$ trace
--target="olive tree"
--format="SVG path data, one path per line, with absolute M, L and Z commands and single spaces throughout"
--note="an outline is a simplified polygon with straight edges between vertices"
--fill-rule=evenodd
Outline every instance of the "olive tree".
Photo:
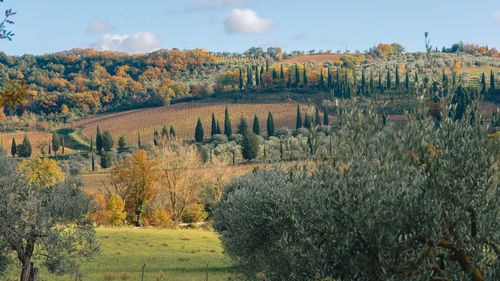
M 498 258 L 500 235 L 499 173 L 498 148 L 479 127 L 471 124 L 470 120 L 455 121 L 448 117 L 437 126 L 432 120 L 409 120 L 404 128 L 393 128 L 390 123 L 384 126 L 377 115 L 366 110 L 356 110 L 342 114 L 342 126 L 332 139 L 335 150 L 329 159 L 317 163 L 317 168 L 312 170 L 296 169 L 285 171 L 257 172 L 232 182 L 214 216 L 214 228 L 220 233 L 226 253 L 233 257 L 248 279 L 287 280 L 323 280 L 328 277 L 343 280 L 497 280 L 500 269 Z
M 24 178 L 19 176 L 16 170 L 16 163 L 4 155 L 0 155 L 0 276 L 10 263 L 21 267 L 21 281 L 27 281 L 33 268 L 30 264 L 34 261 L 47 268 L 49 272 L 56 274 L 62 274 L 74 271 L 80 258 L 89 258 L 98 252 L 99 248 L 95 240 L 95 233 L 93 225 L 87 217 L 87 213 L 91 207 L 91 200 L 82 192 L 80 180 L 71 177 L 62 182 L 50 187 L 29 184 Z

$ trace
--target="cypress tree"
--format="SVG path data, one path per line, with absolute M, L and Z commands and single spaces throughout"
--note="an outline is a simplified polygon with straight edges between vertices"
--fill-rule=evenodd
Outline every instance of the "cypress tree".
M 217 134 L 217 122 L 215 116 L 214 112 L 213 114 L 212 112 L 211 127 L 211 136 L 213 136 Z
M 124 137 L 125 136 L 120 136 L 118 140 L 118 151 L 121 152 L 125 152 L 127 150 L 126 145 L 126 141 Z
M 11 150 L 11 154 L 14 158 L 17 154 L 17 145 L 14 137 L 12 139 Z
M 243 90 L 244 85 L 243 80 L 243 75 L 241 67 L 239 70 L 239 89 L 242 90 Z
M 261 85 L 263 83 L 264 71 L 264 66 L 261 66 L 259 81 Z
M 218 135 L 222 134 L 221 128 L 220 125 L 219 120 L 217 120 L 216 127 L 216 134 L 220 134 Z
M 111 151 L 114 145 L 114 141 L 111 133 L 107 130 L 106 129 L 102 135 L 102 146 L 103 150 L 107 152 Z M 156 135 L 158 135 L 158 132 L 155 130 Z
M 484 97 L 485 96 L 487 92 L 486 87 L 486 80 L 484 72 L 483 72 L 481 76 L 481 86 L 480 95 Z
M 170 136 L 171 138 L 175 138 L 176 137 L 176 133 L 173 126 L 171 124 L 169 131 Z
M 94 153 L 93 142 L 93 138 L 91 137 L 90 151 L 91 153 L 91 164 L 92 172 L 95 172 L 95 160 Z
M 17 153 L 19 157 L 28 158 L 32 155 L 32 149 L 29 138 L 28 137 L 25 133 L 22 144 L 18 146 L 17 151 Z
M 52 135 L 52 149 L 56 155 L 60 148 L 60 138 L 59 136 L 55 131 Z
M 311 129 L 312 127 L 312 121 L 310 116 L 308 116 L 310 115 L 306 113 L 305 115 L 304 122 L 304 127 L 307 129 Z
M 252 88 L 254 84 L 252 74 L 251 68 L 249 67 L 247 67 L 247 87 L 248 89 Z
M 386 87 L 387 89 L 391 89 L 392 87 L 391 76 L 390 71 L 391 70 L 387 69 L 386 82 Z
M 163 126 L 162 130 L 162 134 L 161 132 L 163 138 L 168 138 L 168 128 L 167 130 L 166 126 Z
M 281 64 L 280 67 L 280 79 L 283 81 L 285 77 L 284 74 L 283 64 Z
M 336 71 L 336 83 L 339 83 L 340 81 L 340 76 L 339 69 L 337 66 Z
M 372 67 L 370 70 L 370 77 L 369 86 L 371 91 L 373 92 L 375 88 L 374 76 L 373 69 Z
M 289 70 L 288 73 L 287 88 L 290 89 L 291 87 L 291 73 Z
M 225 110 L 224 128 L 224 134 L 229 137 L 230 136 L 232 135 L 232 131 L 230 118 L 227 106 Z
M 101 153 L 103 148 L 102 147 L 102 134 L 101 134 L 99 126 L 97 126 L 96 133 L 96 143 L 95 141 L 96 146 L 96 150 L 99 155 Z
M 267 132 L 269 137 L 274 136 L 275 130 L 274 126 L 274 122 L 273 117 L 271 112 L 268 113 L 267 124 Z
M 52 154 L 52 150 L 51 143 L 49 140 L 48 145 L 48 155 L 51 155 Z M 91 140 L 92 142 L 92 137 Z
M 65 135 L 61 136 L 61 146 L 62 152 L 60 153 L 65 154 L 65 145 L 64 140 L 64 136 Z
M 296 122 L 296 129 L 299 129 L 303 127 L 302 118 L 302 117 L 299 104 L 297 105 Z
M 278 76 L 277 72 L 275 68 L 273 68 L 272 75 L 273 86 L 275 84 Z
M 303 66 L 303 82 L 304 86 L 307 86 L 308 84 L 307 71 L 305 63 Z
M 113 163 L 112 164 L 112 159 L 110 153 L 104 151 L 101 156 L 100 161 L 100 166 L 104 169 L 110 168 L 111 167 Z
M 137 140 L 138 148 L 141 149 L 142 149 L 141 136 L 139 131 L 137 131 Z
M 365 90 L 366 86 L 366 79 L 365 74 L 365 70 L 362 66 L 361 81 L 361 87 L 363 91 Z
M 330 68 L 328 68 L 327 77 L 327 84 L 328 82 L 327 87 L 330 88 L 332 86 L 333 82 L 333 77 L 332 72 Z
M 299 69 L 297 64 L 295 64 L 295 87 L 298 88 L 300 84 L 300 76 Z
M 399 69 L 398 65 L 395 66 L 395 70 L 396 88 L 399 89 L 400 87 L 400 80 Z
M 379 68 L 378 79 L 378 90 L 381 92 L 383 92 L 382 78 L 381 71 Z
M 405 76 L 405 89 L 408 90 L 409 90 L 409 82 L 410 84 L 409 80 L 409 76 L 408 71 L 406 71 Z
M 316 126 L 320 126 L 321 124 L 321 119 L 318 107 L 315 107 L 315 118 L 314 123 Z
M 237 133 L 242 135 L 246 133 L 248 130 L 248 124 L 246 120 L 242 115 L 240 118 L 240 122 L 237 129 Z
M 255 80 L 256 86 L 259 86 L 260 84 L 259 68 L 258 65 L 255 68 Z
M 255 159 L 258 155 L 259 145 L 258 139 L 254 133 L 248 131 L 244 134 L 242 144 L 242 155 L 244 159 L 249 160 Z
M 328 126 L 329 126 L 329 115 L 326 109 L 325 108 L 323 115 L 324 113 L 323 118 L 323 125 Z
M 492 69 L 490 72 L 490 86 L 489 91 L 491 96 L 493 97 L 494 93 L 496 92 L 495 83 L 495 77 Z
M 195 129 L 195 142 L 199 143 L 203 142 L 204 136 L 203 128 L 202 123 L 200 118 L 198 118 L 197 123 Z
M 323 89 L 325 88 L 324 80 L 323 71 L 323 70 L 320 66 L 320 78 L 319 85 L 320 83 L 320 88 Z
M 257 115 L 254 116 L 254 117 L 252 130 L 254 134 L 259 135 L 260 135 L 260 127 L 259 120 Z
M 414 82 L 416 86 L 418 86 L 419 80 L 418 72 L 416 72 L 415 75 L 415 81 Z

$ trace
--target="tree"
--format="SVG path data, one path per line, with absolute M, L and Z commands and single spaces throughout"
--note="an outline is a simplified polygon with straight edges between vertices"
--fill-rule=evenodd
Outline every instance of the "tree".
M 51 188 L 63 182 L 65 178 L 64 174 L 62 170 L 59 166 L 56 161 L 48 158 L 40 158 L 36 158 L 27 160 L 23 160 L 19 165 L 17 169 L 20 177 L 30 186 L 35 189 L 39 190 L 43 188 Z
M 95 172 L 95 160 L 94 151 L 93 140 L 91 136 L 90 152 L 91 154 L 91 168 L 92 172 Z M 49 146 L 49 155 L 50 153 L 50 144 Z
M 157 182 L 159 178 L 159 171 L 157 162 L 148 158 L 147 153 L 143 150 L 139 150 L 126 159 L 121 163 L 113 168 L 111 172 L 113 182 L 117 187 L 123 191 L 124 198 L 127 209 L 133 210 L 135 217 L 136 226 L 141 227 L 143 226 L 142 217 L 145 209 L 153 198 L 157 197 L 158 191 Z
M 159 133 L 155 128 L 153 136 L 153 143 L 155 147 L 160 145 L 160 140 Z
M 242 154 L 243 158 L 247 160 L 251 160 L 255 159 L 258 155 L 259 147 L 259 141 L 257 137 L 254 133 L 248 131 L 244 134 L 242 144 Z
M 390 71 L 391 70 L 387 69 L 386 82 L 386 89 L 390 90 L 392 88 L 391 75 Z
M 215 116 L 214 112 L 213 114 L 212 112 L 211 127 L 211 136 L 213 136 L 217 134 L 217 122 Z
M 308 82 L 307 73 L 306 65 L 304 63 L 303 68 L 303 82 L 304 86 L 307 86 Z
M 240 67 L 239 72 L 239 87 L 240 91 L 243 90 L 244 86 L 243 77 L 242 69 Z
M 101 152 L 100 163 L 101 168 L 106 169 L 112 167 L 113 163 L 112 158 L 110 153 L 106 151 Z
M 219 120 L 217 120 L 216 127 L 216 134 L 217 134 L 221 135 L 222 133 L 220 124 Z
M 237 133 L 242 135 L 246 133 L 248 130 L 248 124 L 246 120 L 247 119 L 242 116 L 240 118 L 240 123 L 238 124 Z
M 64 136 L 65 135 L 61 136 L 61 152 L 64 156 L 65 152 L 65 140 Z
M 490 81 L 489 94 L 489 98 L 494 100 L 495 98 L 496 91 L 495 82 L 495 77 L 493 71 L 494 70 L 491 70 L 490 75 Z
M 297 64 L 296 63 L 294 68 L 295 70 L 295 86 L 297 89 L 300 85 L 300 74 L 299 69 Z
M 123 152 L 127 151 L 126 142 L 125 137 L 124 136 L 120 136 L 118 140 L 118 152 L 124 153 Z
M 140 132 L 138 130 L 137 133 L 137 144 L 139 149 L 142 149 L 142 145 Z
M 296 118 L 296 129 L 299 129 L 303 127 L 301 111 L 300 110 L 300 106 L 298 103 L 297 107 Z
M 481 81 L 480 94 L 482 97 L 486 96 L 487 93 L 485 73 L 483 72 L 481 76 Z
M 320 67 L 320 75 L 319 84 L 321 89 L 324 89 L 325 87 L 325 83 L 323 73 L 323 69 L 324 68 Z
M 163 126 L 162 129 L 161 134 L 163 139 L 164 137 L 164 139 L 168 138 L 169 132 L 168 134 L 168 130 L 166 126 Z
M 17 148 L 17 155 L 20 157 L 27 158 L 31 157 L 32 153 L 32 149 L 29 138 L 28 138 L 27 134 L 25 134 L 23 140 L 23 141 Z
M 95 237 L 95 230 L 87 215 L 92 206 L 91 200 L 83 191 L 80 181 L 71 177 L 51 187 L 41 186 L 35 188 L 16 172 L 16 163 L 0 155 L 0 219 L 0 271 L 10 265 L 21 265 L 20 281 L 30 281 L 30 272 L 37 271 L 31 263 L 35 259 L 51 273 L 62 274 L 75 272 L 81 259 L 93 257 L 99 250 Z
M 304 119 L 304 128 L 309 129 L 309 130 L 312 129 L 312 123 L 313 123 L 311 119 L 311 116 L 307 113 L 306 112 Z
M 314 122 L 315 126 L 320 126 L 321 124 L 321 119 L 319 110 L 317 106 L 315 108 L 315 117 Z
M 170 137 L 175 139 L 176 135 L 175 130 L 173 126 L 170 126 L 169 133 L 170 133 Z
M 171 216 L 171 220 L 175 223 L 179 223 L 185 213 L 187 207 L 196 203 L 201 192 L 200 188 L 198 169 L 202 164 L 198 151 L 195 147 L 181 146 L 165 146 L 162 152 L 159 165 L 160 185 L 160 192 L 166 195 L 166 208 L 169 212 Z
M 114 141 L 111 133 L 107 130 L 106 129 L 102 135 L 102 147 L 104 151 L 109 152 L 113 149 L 114 143 Z
M 256 114 L 254 117 L 252 129 L 253 133 L 257 135 L 260 135 L 260 127 L 259 120 Z
M 395 78 L 396 88 L 399 89 L 400 87 L 400 80 L 399 67 L 397 64 L 395 67 Z
M 268 112 L 267 123 L 267 133 L 269 137 L 274 136 L 275 132 L 274 122 L 273 117 L 271 112 Z
M 7 25 L 11 25 L 15 23 L 10 18 L 18 13 L 15 12 L 11 10 L 13 9 L 9 9 L 5 11 L 3 20 L 0 23 L 0 40 L 5 39 L 12 41 L 12 38 L 15 34 L 11 31 L 7 30 Z M 0 1 L 3 2 L 3 1 L 4 0 Z
M 17 146 L 14 136 L 12 139 L 11 152 L 11 154 L 14 158 L 17 154 Z
M 280 64 L 280 79 L 283 83 L 285 76 L 284 71 L 283 64 Z
M 52 135 L 52 149 L 55 155 L 59 151 L 60 147 L 60 136 L 56 133 L 58 132 L 54 132 Z
M 323 125 L 325 126 L 329 126 L 329 115 L 327 110 L 325 108 L 323 115 L 324 113 L 323 118 Z
M 224 134 L 229 137 L 230 136 L 232 135 L 232 131 L 231 122 L 227 106 L 225 109 L 224 127 Z
M 95 142 L 97 154 L 100 154 L 102 152 L 103 148 L 103 141 L 101 132 L 99 126 L 97 126 L 96 131 L 96 140 Z
M 200 118 L 198 118 L 197 123 L 195 129 L 195 142 L 199 143 L 203 142 L 204 137 L 204 133 L 202 123 Z
M 409 90 L 410 83 L 409 79 L 409 75 L 408 71 L 406 71 L 405 76 L 405 90 Z

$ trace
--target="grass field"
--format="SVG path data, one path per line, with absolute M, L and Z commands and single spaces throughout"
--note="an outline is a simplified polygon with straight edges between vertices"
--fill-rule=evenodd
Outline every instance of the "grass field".
M 152 143 L 154 130 L 156 129 L 160 131 L 163 126 L 174 127 L 178 139 L 193 139 L 196 121 L 199 116 L 202 120 L 206 138 L 210 135 L 211 114 L 214 113 L 219 121 L 222 128 L 224 124 L 224 111 L 227 105 L 230 113 L 233 131 L 236 131 L 237 124 L 239 123 L 240 116 L 245 116 L 251 128 L 253 117 L 255 114 L 259 117 L 261 131 L 265 131 L 268 111 L 272 111 L 276 128 L 287 127 L 291 128 L 295 127 L 296 104 L 294 102 L 284 101 L 286 102 L 264 103 L 182 103 L 168 106 L 135 110 L 117 113 L 99 115 L 76 122 L 74 127 L 80 127 L 84 129 L 80 132 L 84 138 L 89 138 L 94 134 L 98 124 L 102 130 L 109 130 L 116 139 L 120 136 L 123 135 L 129 145 L 136 145 L 137 141 L 137 133 L 140 132 L 141 136 L 141 140 L 143 144 Z
M 145 273 L 145 280 L 152 281 L 175 280 L 179 281 L 204 280 L 208 271 L 209 280 L 225 280 L 232 275 L 232 268 L 230 260 L 224 255 L 220 242 L 216 233 L 203 230 L 167 230 L 123 228 L 99 228 L 96 233 L 102 249 L 101 254 L 92 261 L 82 264 L 79 281 L 141 280 L 141 272 L 143 264 L 146 264 Z M 68 281 L 75 280 L 75 276 L 53 276 L 42 270 L 39 281 Z M 7 280 L 18 280 L 14 275 Z

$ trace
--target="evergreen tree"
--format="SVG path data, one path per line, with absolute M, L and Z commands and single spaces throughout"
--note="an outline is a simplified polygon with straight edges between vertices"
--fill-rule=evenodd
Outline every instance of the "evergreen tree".
M 307 71 L 305 63 L 303 66 L 303 82 L 304 86 L 307 86 L 308 84 Z
M 400 87 L 400 81 L 399 68 L 397 64 L 395 67 L 395 78 L 396 88 L 399 89 Z
M 362 66 L 361 85 L 361 87 L 363 91 L 365 90 L 366 86 L 366 79 L 365 74 L 365 70 Z
M 14 137 L 12 139 L 11 150 L 11 154 L 14 158 L 17 154 L 17 145 Z
M 263 83 L 264 71 L 264 66 L 261 66 L 259 81 L 261 85 Z
M 382 77 L 381 71 L 379 68 L 378 79 L 378 88 L 379 92 L 383 92 Z
M 419 80 L 418 72 L 415 72 L 415 82 L 414 80 L 415 86 L 418 86 Z
M 111 154 L 105 151 L 104 151 L 101 156 L 100 161 L 100 166 L 104 169 L 110 168 L 113 164 L 112 161 Z
M 281 64 L 280 67 L 280 78 L 283 82 L 285 77 L 284 71 L 283 64 Z
M 171 138 L 175 138 L 176 137 L 176 133 L 173 126 L 171 124 L 169 131 L 170 136 Z
M 254 134 L 259 135 L 260 135 L 260 127 L 259 120 L 257 115 L 254 116 L 254 117 L 252 130 Z
M 216 134 L 217 134 L 221 135 L 222 133 L 219 120 L 217 120 L 216 127 Z
M 159 133 L 155 128 L 153 138 L 153 142 L 154 146 L 159 146 L 160 144 L 159 137 Z
M 106 129 L 102 135 L 102 146 L 103 150 L 107 152 L 111 151 L 114 145 L 114 141 L 111 133 L 107 130 Z M 156 133 L 157 135 L 157 132 Z
M 198 144 L 199 143 L 203 142 L 204 137 L 204 133 L 202 123 L 200 118 L 198 118 L 195 130 L 195 140 Z
M 144 148 L 142 146 L 141 140 L 141 136 L 139 131 L 137 131 L 137 144 L 139 149 L 140 149 Z
M 17 148 L 17 155 L 20 157 L 27 158 L 31 157 L 32 153 L 32 149 L 30 141 L 27 135 L 28 134 L 25 134 L 23 140 L 23 141 Z
M 288 71 L 287 87 L 289 89 L 291 89 L 292 84 L 291 83 L 291 73 L 292 72 Z
M 370 86 L 370 90 L 373 92 L 375 89 L 375 83 L 374 78 L 373 67 L 370 71 L 370 80 L 369 84 Z
M 93 138 L 91 137 L 90 151 L 91 153 L 91 166 L 92 172 L 95 172 L 95 160 L 94 153 Z M 50 155 L 50 152 L 49 153 Z
M 247 88 L 250 89 L 252 88 L 254 84 L 251 68 L 249 67 L 247 67 Z
M 337 66 L 336 71 L 336 83 L 340 83 L 340 76 L 339 69 Z
M 276 83 L 276 81 L 278 76 L 277 72 L 275 68 L 274 67 L 272 73 L 272 77 L 273 85 L 277 84 Z
M 48 144 L 48 155 L 51 155 L 52 153 L 51 141 L 49 141 Z M 92 141 L 93 141 L 92 137 L 91 140 Z
M 57 155 L 58 150 L 59 152 L 60 146 L 60 137 L 55 131 L 52 135 L 52 148 L 53 152 Z
M 269 71 L 269 60 L 266 60 L 266 64 L 265 65 L 266 67 L 265 70 L 267 74 Z
M 295 64 L 295 87 L 298 88 L 300 84 L 300 74 L 299 69 L 297 64 Z
M 274 122 L 273 117 L 271 112 L 268 113 L 267 124 L 267 133 L 269 137 L 274 136 L 275 130 L 274 126 Z
M 246 120 L 242 115 L 240 118 L 240 123 L 238 125 L 237 129 L 237 133 L 242 135 L 246 133 L 248 130 L 248 124 Z
M 163 138 L 168 138 L 168 130 L 166 126 L 163 126 L 162 129 L 162 133 L 161 133 Z
M 255 68 L 255 80 L 256 86 L 259 86 L 260 84 L 259 68 L 258 65 Z
M 217 122 L 215 116 L 214 112 L 213 114 L 212 112 L 211 127 L 211 136 L 213 136 L 217 134 Z
M 303 127 L 301 111 L 300 110 L 300 106 L 298 103 L 297 107 L 296 120 L 296 129 L 299 129 Z
M 242 144 L 242 155 L 244 159 L 248 160 L 252 160 L 256 158 L 257 158 L 258 154 L 259 147 L 259 143 L 258 139 L 254 133 L 248 131 L 244 134 Z
M 64 136 L 65 135 L 61 136 L 61 152 L 64 156 L 65 152 L 65 145 L 64 140 Z
M 120 136 L 118 140 L 118 151 L 121 152 L 125 152 L 127 150 L 125 137 L 124 136 Z
M 387 89 L 391 89 L 392 87 L 391 76 L 390 71 L 391 70 L 387 69 L 386 82 L 386 87 Z
M 306 113 L 305 115 L 304 122 L 304 127 L 308 129 L 312 129 L 312 121 L 310 115 Z
M 480 94 L 483 98 L 485 96 L 487 92 L 486 87 L 486 80 L 484 72 L 483 72 L 481 76 L 481 81 Z
M 324 112 L 323 121 L 323 125 L 328 126 L 329 126 L 329 115 L 327 110 L 325 108 Z
M 494 70 L 491 70 L 490 75 L 490 86 L 489 90 L 490 96 L 492 96 L 493 97 L 496 91 L 495 84 L 495 77 L 493 71 Z
M 96 146 L 96 150 L 99 155 L 101 153 L 103 149 L 102 144 L 102 134 L 101 134 L 99 126 L 97 126 L 96 133 L 96 143 L 95 141 Z
M 321 120 L 320 113 L 318 107 L 315 107 L 315 121 L 314 119 L 315 126 L 320 126 L 321 124 Z
M 409 79 L 409 75 L 408 71 L 406 71 L 405 76 L 405 89 L 408 90 L 409 90 L 409 82 L 410 84 Z
M 224 128 L 224 134 L 229 137 L 230 136 L 232 135 L 232 131 L 231 122 L 227 106 L 225 110 Z
M 332 72 L 330 68 L 328 68 L 327 77 L 327 84 L 328 82 L 327 87 L 330 88 L 333 84 L 333 76 Z
M 456 107 L 454 114 L 454 120 L 460 120 L 464 117 L 467 106 L 467 100 L 466 93 L 462 85 L 459 85 L 452 99 L 452 105 L 453 103 Z
M 243 79 L 243 75 L 241 67 L 239 70 L 239 89 L 242 90 L 243 90 L 244 84 Z
M 324 77 L 323 72 L 323 70 L 320 66 L 320 79 L 319 84 L 321 89 L 324 89 L 325 87 Z

